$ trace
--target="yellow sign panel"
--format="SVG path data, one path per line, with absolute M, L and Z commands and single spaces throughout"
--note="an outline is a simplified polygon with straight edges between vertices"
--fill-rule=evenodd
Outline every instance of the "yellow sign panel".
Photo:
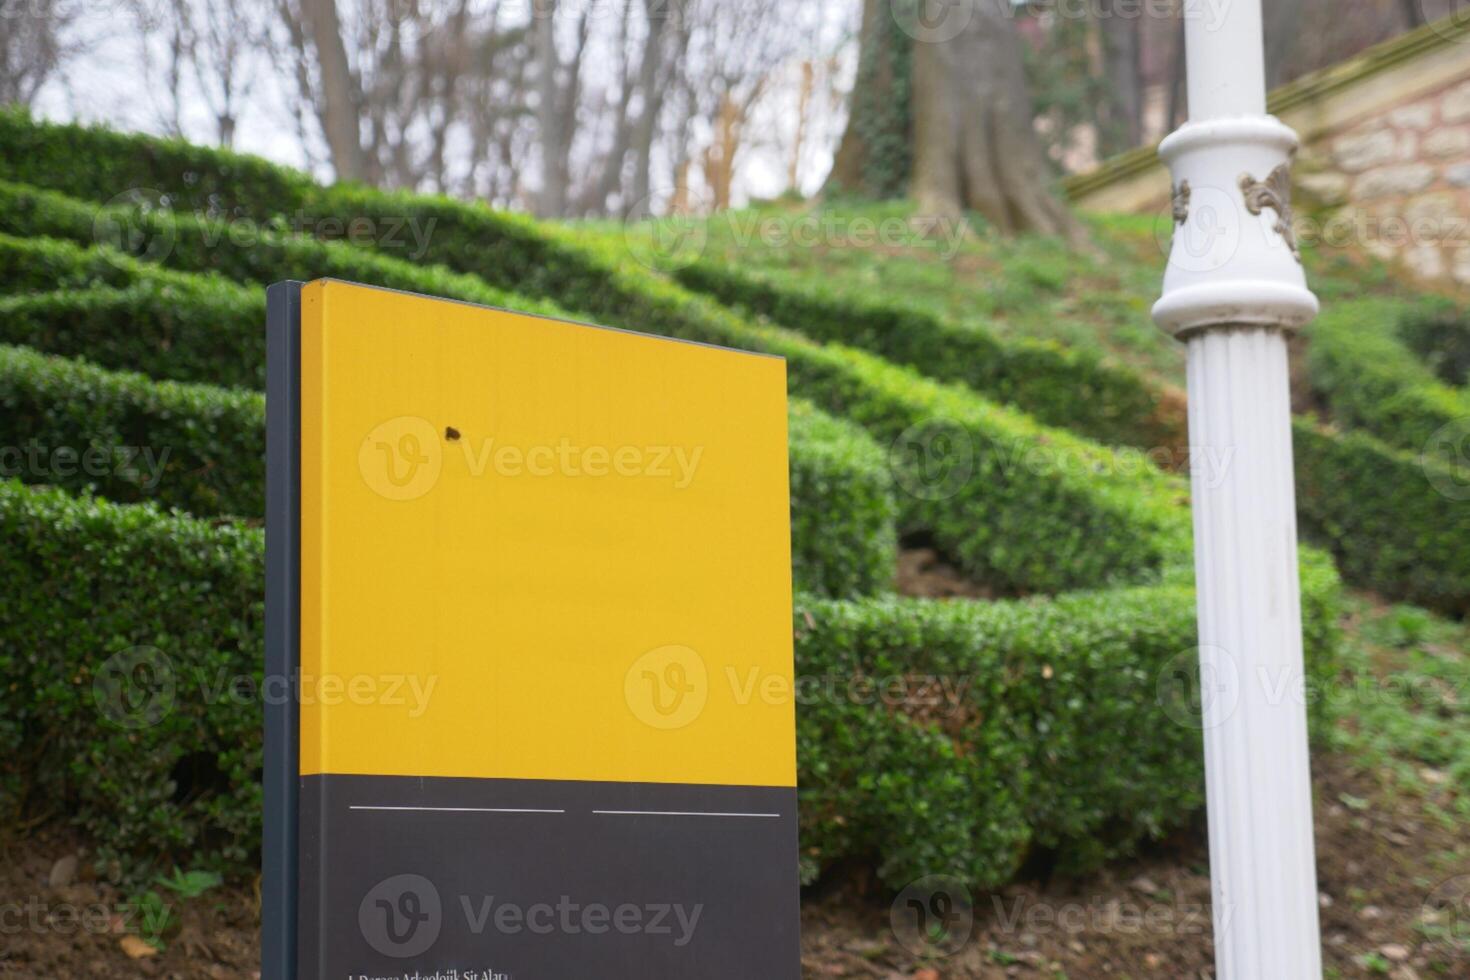
M 583 780 L 795 787 L 785 363 L 780 359 L 321 280 L 300 293 L 300 774 Z

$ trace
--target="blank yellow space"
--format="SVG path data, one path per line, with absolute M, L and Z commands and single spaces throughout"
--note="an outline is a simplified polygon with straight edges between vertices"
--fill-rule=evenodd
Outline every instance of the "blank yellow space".
M 302 773 L 534 778 L 795 786 L 794 709 L 776 681 L 751 691 L 749 678 L 791 680 L 792 656 L 784 361 L 328 281 L 307 284 L 302 293 Z M 705 668 L 703 706 L 691 720 L 672 727 L 629 696 L 629 672 L 650 650 L 687 647 Z M 565 446 L 618 452 L 627 471 L 638 450 L 637 474 L 590 476 L 553 463 L 551 475 L 534 475 L 494 451 Z M 652 676 L 680 681 L 691 672 L 667 673 L 656 655 Z M 673 449 L 698 464 L 680 471 Z M 402 450 L 424 462 L 411 471 Z M 651 682 L 634 671 L 633 691 Z M 387 480 L 389 461 L 404 487 Z M 668 477 L 655 465 L 663 447 Z

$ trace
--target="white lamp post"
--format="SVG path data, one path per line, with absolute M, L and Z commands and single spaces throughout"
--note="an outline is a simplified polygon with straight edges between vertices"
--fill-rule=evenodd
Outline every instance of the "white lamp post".
M 1232 0 L 1224 5 L 1185 4 L 1190 120 L 1163 142 L 1159 152 L 1173 174 L 1175 234 L 1155 321 L 1187 344 L 1190 436 L 1194 446 L 1229 462 L 1222 475 L 1194 467 L 1193 502 L 1202 680 L 1215 688 L 1205 702 L 1204 734 L 1218 980 L 1321 980 L 1321 964 L 1305 702 L 1297 694 L 1304 682 L 1286 333 L 1312 319 L 1319 307 L 1306 285 L 1290 224 L 1289 163 L 1298 141 L 1294 133 L 1266 112 L 1261 0 Z

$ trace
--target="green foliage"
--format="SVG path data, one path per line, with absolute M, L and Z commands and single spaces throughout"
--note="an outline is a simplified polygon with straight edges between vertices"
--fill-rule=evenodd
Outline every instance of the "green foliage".
M 1452 466 L 1464 464 L 1459 443 L 1470 433 L 1470 394 L 1439 382 L 1395 334 L 1400 321 L 1430 314 L 1440 307 L 1424 307 L 1393 300 L 1371 299 L 1340 302 L 1325 312 L 1313 326 L 1307 365 L 1313 387 L 1328 405 L 1334 420 L 1344 427 L 1361 428 L 1393 446 L 1416 454 L 1427 453 Z M 1431 439 L 1448 426 L 1455 426 L 1456 439 Z
M 785 284 L 747 273 L 735 264 L 701 261 L 677 271 L 674 276 L 686 287 L 780 324 L 797 326 L 808 336 L 864 349 L 943 381 L 960 381 L 987 397 L 1021 408 L 1045 424 L 1066 427 L 1103 443 L 1147 448 L 1187 446 L 1181 417 L 1172 421 L 1157 411 L 1158 395 L 1152 383 L 1128 368 L 1104 362 L 1095 352 L 1070 349 L 1053 342 L 1031 340 L 1005 341 L 975 326 L 960 326 L 924 310 L 850 298 L 843 289 Z M 1037 266 L 1037 279 L 1054 274 L 1048 267 Z
M 27 346 L 47 353 L 87 359 L 106 368 L 137 371 L 162 380 L 203 381 L 232 387 L 264 388 L 265 303 L 263 290 L 242 288 L 221 280 L 201 278 L 188 285 L 158 279 L 148 267 L 133 284 L 123 287 L 100 286 L 0 298 L 0 342 Z
M 112 372 L 80 362 L 0 345 L 0 477 L 97 492 L 119 502 L 150 500 L 200 516 L 231 514 L 258 518 L 264 511 L 264 401 L 260 394 L 196 384 L 153 382 L 142 375 Z M 797 399 L 791 404 L 790 447 L 793 520 L 793 574 L 799 586 L 821 594 L 858 595 L 890 588 L 895 566 L 894 499 L 882 453 L 860 429 L 824 415 Z
M 53 192 L 0 181 L 0 232 L 24 238 L 47 237 L 89 246 L 99 240 L 110 247 L 117 243 L 137 256 L 181 271 L 219 274 L 243 284 L 267 285 L 280 280 L 334 278 L 501 307 L 514 307 L 523 312 L 566 317 L 557 306 L 492 288 L 477 278 L 381 255 L 346 242 L 322 241 L 278 230 L 244 216 L 229 222 L 169 211 L 141 211 L 127 206 L 99 207 Z M 97 229 L 116 226 L 130 230 L 123 236 L 98 235 Z M 375 218 L 383 226 L 398 226 L 399 217 L 379 214 Z
M 1054 589 L 1101 584 L 1114 578 L 1146 576 L 1163 561 L 1159 540 L 1135 534 L 1140 517 L 1153 526 L 1182 521 L 1182 516 L 1145 499 L 1148 489 L 1167 482 L 1063 432 L 1045 433 L 1046 459 L 1026 459 L 1044 432 L 1023 416 L 999 408 L 957 387 L 947 389 L 857 350 L 819 346 L 789 331 L 751 326 L 718 306 L 639 269 L 625 255 L 599 253 L 550 234 L 526 220 L 453 201 L 348 188 L 330 193 L 339 214 L 380 222 L 387 216 L 436 228 L 427 255 L 453 268 L 494 276 L 500 285 L 555 296 L 559 303 L 618 326 L 784 355 L 795 388 L 834 414 L 849 416 L 886 443 L 936 422 L 963 430 L 973 475 L 945 499 L 908 494 L 902 498 L 904 526 L 929 528 L 964 567 L 1003 588 Z M 342 244 L 268 238 L 266 246 L 239 249 L 239 262 L 229 257 L 218 232 L 195 220 L 199 235 L 182 233 L 193 219 L 181 218 L 168 262 L 182 268 L 223 270 L 248 282 L 270 274 L 260 252 L 280 248 L 278 274 L 332 275 L 497 305 L 538 306 L 483 285 L 479 277 L 411 266 Z M 60 195 L 0 185 L 0 202 L 11 210 L 0 223 L 13 230 L 70 235 L 90 226 L 96 211 Z M 999 543 L 1025 523 L 1033 545 L 1023 549 Z M 907 485 L 926 482 L 926 475 L 911 473 Z
M 1462 388 L 1470 383 L 1470 317 L 1446 303 L 1412 311 L 1402 319 L 1398 326 L 1399 333 L 1404 341 L 1444 383 Z
M 815 868 L 845 857 L 876 857 L 883 876 L 895 884 L 936 868 L 952 869 L 977 885 L 998 884 L 1012 873 L 1029 846 L 1056 849 L 1070 866 L 1083 867 L 1179 823 L 1201 800 L 1198 732 L 1164 713 L 1158 694 L 1160 671 L 1193 651 L 1193 598 L 1188 588 L 1167 587 L 992 604 L 893 599 L 842 601 L 802 598 L 796 613 L 803 854 Z M 262 536 L 257 532 L 11 484 L 0 484 L 0 567 L 15 598 L 0 608 L 0 666 L 12 683 L 0 692 L 0 744 L 6 781 L 67 801 L 119 875 L 180 853 L 196 853 L 210 870 L 247 868 L 259 829 Z M 1308 553 L 1301 578 L 1312 677 L 1334 672 L 1336 581 L 1329 564 Z M 141 678 L 134 650 L 150 669 Z
M 257 516 L 262 513 L 265 456 L 264 400 L 259 394 L 200 385 L 153 381 L 144 375 L 113 372 L 82 362 L 42 354 L 23 348 L 0 346 L 0 477 L 100 493 L 118 502 L 150 500 L 199 515 Z
M 160 950 L 166 948 L 166 938 L 177 930 L 181 922 L 169 901 L 156 890 L 147 890 L 132 899 L 135 925 L 139 927 L 140 935 L 151 945 Z M 171 876 L 157 876 L 153 883 L 183 900 L 196 898 L 220 885 L 224 879 L 217 873 L 197 870 L 185 872 L 176 867 Z
M 1338 726 L 1333 733 L 1333 746 L 1353 753 L 1404 792 L 1440 796 L 1448 788 L 1454 792 L 1461 821 L 1470 817 L 1470 702 L 1462 696 L 1470 683 L 1470 663 L 1462 652 L 1470 648 L 1470 637 L 1463 624 L 1447 623 L 1418 608 L 1402 605 L 1377 610 L 1360 601 L 1351 610 L 1362 625 L 1342 651 L 1343 678 L 1336 696 L 1342 712 L 1353 716 L 1355 724 Z
M 32 118 L 23 107 L 0 109 L 0 167 L 18 181 L 44 186 L 78 197 L 106 201 L 116 198 L 131 199 L 130 191 L 167 190 L 168 197 L 159 200 L 171 208 L 219 217 L 247 216 L 256 201 L 269 200 L 285 215 L 299 208 L 311 190 L 310 177 L 254 157 L 174 139 L 135 136 L 102 127 L 49 123 Z
M 1361 433 L 1333 434 L 1301 417 L 1294 422 L 1293 435 L 1299 520 L 1306 536 L 1329 547 L 1338 558 L 1344 577 L 1352 582 L 1448 612 L 1462 613 L 1470 609 L 1470 511 L 1464 495 L 1470 492 L 1462 477 L 1430 460 L 1420 460 Z
M 796 400 L 792 412 L 794 563 L 813 588 L 839 593 L 884 586 L 892 577 L 893 524 L 927 533 L 964 568 L 997 588 L 1022 591 L 1149 583 L 1154 587 L 990 605 L 888 599 L 799 601 L 796 623 L 800 675 L 907 677 L 927 672 L 967 682 L 957 717 L 823 697 L 798 711 L 804 846 L 809 871 L 845 857 L 874 857 L 887 881 L 948 867 L 977 883 L 1000 883 L 1033 846 L 1057 850 L 1068 866 L 1087 867 L 1175 824 L 1199 803 L 1197 732 L 1159 732 L 1158 669 L 1194 649 L 1185 484 L 1139 457 L 1110 450 L 861 350 L 748 321 L 634 263 L 624 250 L 469 203 L 350 187 L 323 189 L 283 170 L 162 141 L 0 116 L 0 173 L 102 202 L 125 186 L 161 187 L 166 204 L 203 214 L 96 208 L 10 184 L 0 188 L 0 227 L 91 243 L 100 228 L 124 228 L 119 244 L 181 270 L 217 272 L 245 284 L 327 275 L 526 309 L 525 294 L 614 326 L 784 355 L 795 392 L 864 428 L 865 435 Z M 260 534 L 11 484 L 0 486 L 0 567 L 22 601 L 0 611 L 0 666 L 16 683 L 0 692 L 0 744 L 6 781 L 70 804 L 86 829 L 129 867 L 199 848 L 221 867 L 246 867 L 259 830 L 259 706 L 230 696 L 234 677 L 260 685 Z M 97 704 L 101 660 L 145 644 L 166 655 L 178 702 L 160 722 L 120 733 Z M 112 251 L 47 244 L 27 253 L 0 240 L 0 272 L 16 271 L 13 289 L 56 289 L 56 283 L 135 288 L 148 268 Z M 1306 634 L 1312 671 L 1332 669 L 1337 581 L 1329 563 L 1305 551 L 1302 578 Z M 330 245 L 271 229 L 245 244 L 246 219 L 276 228 L 280 219 L 330 238 L 401 222 L 430 229 L 420 267 L 374 253 L 375 238 Z M 1055 368 L 1054 391 L 1091 370 L 1044 347 L 1007 346 L 1015 399 Z M 101 168 L 52 173 L 46 160 L 130 154 Z M 1049 265 L 1030 270 L 1031 288 L 1056 288 Z M 101 704 L 132 682 L 130 673 L 101 684 Z M 803 552 L 806 543 L 837 543 L 828 558 Z
M 860 428 L 822 413 L 808 402 L 795 398 L 790 402 L 789 421 L 793 576 L 798 586 L 822 595 L 858 596 L 891 590 L 897 560 L 896 505 L 891 475 L 884 454 Z
M 174 855 L 191 854 L 209 870 L 242 870 L 253 865 L 260 825 L 261 707 L 257 699 L 240 696 L 238 684 L 258 690 L 262 679 L 263 535 L 260 531 L 163 514 L 150 505 L 125 506 L 12 483 L 0 483 L 0 574 L 8 590 L 0 620 L 0 789 L 65 805 L 69 814 L 99 847 L 99 856 L 112 877 L 136 880 Z

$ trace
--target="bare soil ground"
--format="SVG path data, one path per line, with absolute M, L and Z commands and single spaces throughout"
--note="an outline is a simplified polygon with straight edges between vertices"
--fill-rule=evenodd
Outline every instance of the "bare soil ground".
M 1213 977 L 1208 856 L 1202 824 L 1162 843 L 1151 853 L 1084 880 L 1023 881 L 998 893 L 974 895 L 974 927 L 955 953 L 941 956 L 906 943 L 890 925 L 891 892 L 859 874 L 840 876 L 808 892 L 803 901 L 803 972 L 806 977 L 883 978 L 1208 978 Z M 50 825 L 13 840 L 0 853 L 0 977 L 189 980 L 250 980 L 258 974 L 258 899 L 251 885 L 221 888 L 173 905 L 177 921 L 165 934 L 165 949 L 153 954 L 137 938 L 141 913 L 127 909 L 127 896 L 90 876 L 84 849 L 67 829 Z M 1317 819 L 1323 931 L 1329 977 L 1470 978 L 1470 955 L 1425 936 L 1426 901 L 1438 882 L 1470 873 L 1470 830 L 1426 817 L 1418 800 L 1394 801 L 1342 755 L 1316 757 Z M 66 882 L 66 865 L 68 856 L 79 857 L 77 878 Z

